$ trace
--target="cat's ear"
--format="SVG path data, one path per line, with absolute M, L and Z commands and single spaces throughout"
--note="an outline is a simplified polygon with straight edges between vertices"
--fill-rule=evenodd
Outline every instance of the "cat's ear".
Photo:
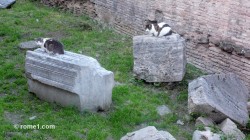
M 151 20 L 150 22 L 153 24 L 157 24 L 158 23 L 157 20 Z
M 148 24 L 157 24 L 158 23 L 157 20 L 150 20 L 149 19 L 145 20 L 145 23 Z
M 148 20 L 145 19 L 142 23 L 143 27 L 146 28 L 148 24 Z

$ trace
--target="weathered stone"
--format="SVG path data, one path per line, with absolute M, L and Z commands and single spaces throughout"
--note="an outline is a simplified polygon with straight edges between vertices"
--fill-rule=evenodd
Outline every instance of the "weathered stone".
M 29 120 L 33 120 L 36 119 L 37 116 L 33 116 L 29 118 Z
M 245 139 L 245 135 L 238 129 L 236 124 L 234 122 L 227 118 L 228 119 L 226 119 L 219 125 L 220 129 L 224 132 L 224 134 L 232 139 L 239 140 L 243 140 Z
M 186 67 L 185 44 L 185 40 L 177 34 L 173 34 L 173 35 L 165 37 L 140 36 L 135 36 L 133 39 L 133 45 L 134 65 L 134 69 L 133 69 L 135 77 L 139 79 L 142 79 L 148 82 L 170 82 L 181 81 L 183 78 L 185 73 Z
M 181 120 L 177 120 L 176 124 L 180 125 L 184 125 L 184 122 Z
M 129 133 L 127 133 L 123 138 L 122 136 L 121 140 L 176 140 L 169 132 L 165 131 L 159 131 L 153 126 L 149 126 L 147 127 L 146 127 L 142 129 Z
M 194 132 L 192 140 L 221 140 L 221 135 L 216 133 L 210 132 L 212 131 L 207 129 L 206 131 L 201 131 L 197 130 Z
M 19 44 L 19 48 L 27 50 L 33 50 L 39 48 L 39 47 L 35 41 L 29 41 L 27 42 L 23 42 Z
M 198 117 L 196 120 L 195 126 L 203 125 L 204 126 L 210 126 L 214 125 L 214 123 L 212 119 L 210 118 L 202 117 Z
M 15 0 L 0 0 L 0 10 L 2 8 L 6 8 L 10 6 L 15 3 Z
M 86 56 L 66 51 L 64 55 L 51 55 L 45 52 L 41 49 L 37 49 L 34 51 L 27 51 L 25 67 L 26 71 L 26 75 L 28 78 L 29 91 L 34 93 L 40 98 L 50 102 L 55 102 L 64 106 L 76 106 L 80 111 L 89 110 L 93 111 L 102 110 L 106 110 L 110 107 L 112 94 L 112 89 L 114 85 L 114 76 L 112 72 L 108 71 L 101 67 L 99 63 L 93 58 Z
M 193 81 L 189 83 L 188 92 L 189 96 L 188 97 L 188 107 L 189 113 L 199 113 L 204 114 L 216 122 L 220 122 L 227 118 L 230 118 L 242 125 L 245 126 L 249 119 L 248 114 L 247 108 L 248 90 L 239 78 L 235 74 L 229 73 L 231 74 L 223 74 L 209 75 L 200 77 Z
M 161 116 L 163 116 L 167 114 L 171 113 L 171 110 L 165 105 L 161 105 L 163 106 L 158 106 L 157 109 L 157 113 Z

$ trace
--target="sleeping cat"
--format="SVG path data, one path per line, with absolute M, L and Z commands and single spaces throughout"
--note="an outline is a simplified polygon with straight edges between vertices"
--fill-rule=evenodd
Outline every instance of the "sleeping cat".
M 64 48 L 63 44 L 56 40 L 51 38 L 39 38 L 35 39 L 35 40 L 39 46 L 47 52 L 47 53 L 52 54 L 64 54 Z
M 167 24 L 164 22 L 159 23 L 155 20 L 151 21 L 152 20 L 145 20 L 146 23 L 145 26 L 146 31 L 153 35 L 154 36 L 160 37 L 165 36 L 171 35 L 173 33 L 171 27 Z

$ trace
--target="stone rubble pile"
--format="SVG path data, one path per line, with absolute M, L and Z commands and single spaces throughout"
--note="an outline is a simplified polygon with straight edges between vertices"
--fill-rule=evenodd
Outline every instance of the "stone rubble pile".
M 245 135 L 239 130 L 234 122 L 238 123 L 242 126 L 246 126 L 249 119 L 248 108 L 247 110 L 248 105 L 247 100 L 248 102 L 249 92 L 245 85 L 236 75 L 232 73 L 226 74 L 220 74 L 208 75 L 200 77 L 196 79 L 189 83 L 188 90 L 188 110 L 190 114 L 199 114 L 207 117 L 201 117 L 197 118 L 196 122 L 196 126 L 205 126 L 206 131 L 200 131 L 196 130 L 193 136 L 193 140 L 199 140 L 203 137 L 209 140 L 217 140 L 218 138 L 223 136 L 229 139 L 241 140 L 245 139 Z M 221 132 L 218 134 L 214 134 L 210 132 L 209 127 L 214 127 L 217 123 Z

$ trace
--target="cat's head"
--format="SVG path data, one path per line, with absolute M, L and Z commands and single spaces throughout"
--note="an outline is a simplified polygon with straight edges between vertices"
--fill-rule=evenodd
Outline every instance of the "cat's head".
M 157 21 L 155 20 L 145 20 L 145 29 L 147 32 L 151 30 L 153 25 L 153 24 L 157 24 Z

